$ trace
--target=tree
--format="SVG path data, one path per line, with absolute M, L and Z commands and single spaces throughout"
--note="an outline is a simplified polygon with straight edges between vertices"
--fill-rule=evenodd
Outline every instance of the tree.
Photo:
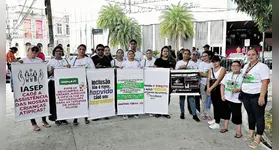
M 107 45 L 109 45 L 110 38 L 111 34 L 115 31 L 115 27 L 118 26 L 125 16 L 125 14 L 119 5 L 114 5 L 111 4 L 103 6 L 99 13 L 99 15 L 97 23 L 97 27 L 99 28 L 103 28 L 104 30 L 108 30 L 108 36 Z
M 232 0 L 238 5 L 237 7 L 237 11 L 241 11 L 246 13 L 254 18 L 255 23 L 257 24 L 259 29 L 261 32 L 265 32 L 269 30 L 272 26 L 272 0 Z
M 119 23 L 115 28 L 115 31 L 111 33 L 111 46 L 117 46 L 119 45 L 127 50 L 129 45 L 129 43 L 131 39 L 135 39 L 137 41 L 137 45 L 141 45 L 141 30 L 140 26 L 136 21 L 135 19 L 127 17 L 124 17 L 122 21 L 120 21 L 120 25 Z
M 193 15 L 189 13 L 189 12 L 186 7 L 186 3 L 180 4 L 180 2 L 176 5 L 172 4 L 172 5 L 162 12 L 162 14 L 160 17 L 160 25 L 159 23 L 160 31 L 160 36 L 161 38 L 165 36 L 170 39 L 175 40 L 176 40 L 176 50 L 175 48 L 176 54 L 179 47 L 178 44 L 179 39 L 182 37 L 186 39 L 189 37 L 191 37 L 194 35 L 193 24 Z

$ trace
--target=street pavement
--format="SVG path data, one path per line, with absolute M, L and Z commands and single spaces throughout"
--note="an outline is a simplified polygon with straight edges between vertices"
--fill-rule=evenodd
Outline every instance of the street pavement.
M 131 118 L 125 120 L 120 116 L 113 117 L 109 120 L 91 121 L 89 125 L 84 124 L 84 119 L 79 119 L 79 125 L 74 127 L 70 119 L 68 125 L 55 126 L 54 122 L 48 121 L 53 126 L 47 129 L 43 127 L 40 119 L 36 119 L 42 131 L 37 132 L 33 131 L 30 121 L 15 122 L 14 115 L 13 93 L 9 92 L 11 91 L 8 83 L 6 89 L 6 118 L 7 144 L 7 149 L 12 150 L 88 150 L 240 150 L 251 149 L 246 145 L 249 144 L 241 139 L 234 138 L 235 132 L 236 134 L 235 127 L 231 122 L 229 125 L 229 131 L 226 133 L 220 133 L 219 130 L 213 130 L 209 129 L 206 121 L 202 121 L 198 123 L 194 121 L 190 115 L 186 112 L 185 121 L 179 118 L 180 112 L 179 108 L 178 97 L 171 97 L 171 102 L 169 110 L 172 119 L 167 119 L 163 117 L 157 118 L 146 115 L 140 115 L 140 119 Z M 220 125 L 224 125 L 222 120 Z

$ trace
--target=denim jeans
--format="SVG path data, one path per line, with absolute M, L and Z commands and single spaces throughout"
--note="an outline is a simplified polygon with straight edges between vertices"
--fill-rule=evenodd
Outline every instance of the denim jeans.
M 12 91 L 13 89 L 13 85 L 12 74 L 11 70 L 9 70 L 10 74 L 10 85 Z
M 193 96 L 187 96 L 187 100 L 187 101 L 190 105 L 192 111 L 192 115 L 195 116 L 196 114 L 196 110 L 195 97 Z M 185 99 L 186 97 L 184 96 L 179 96 L 180 102 L 180 107 L 181 113 L 184 113 L 185 111 Z

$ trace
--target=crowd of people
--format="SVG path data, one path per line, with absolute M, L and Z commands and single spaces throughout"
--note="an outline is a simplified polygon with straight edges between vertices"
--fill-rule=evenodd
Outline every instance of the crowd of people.
M 94 56 L 89 57 L 85 54 L 87 47 L 82 44 L 77 47 L 78 55 L 69 61 L 63 58 L 64 54 L 63 47 L 58 45 L 53 50 L 52 55 L 55 57 L 47 63 L 49 82 L 49 90 L 50 112 L 49 120 L 54 121 L 56 125 L 69 124 L 66 120 L 57 121 L 54 78 L 54 71 L 56 67 L 84 67 L 89 69 L 108 68 L 143 68 L 147 67 L 162 68 L 170 68 L 171 70 L 194 69 L 198 69 L 200 73 L 200 96 L 179 96 L 180 113 L 181 111 L 180 119 L 185 119 L 185 101 L 187 98 L 188 110 L 195 121 L 200 122 L 197 112 L 198 110 L 202 120 L 207 120 L 210 129 L 220 129 L 221 134 L 228 131 L 228 124 L 230 119 L 236 126 L 236 131 L 235 138 L 242 138 L 251 142 L 248 146 L 252 148 L 258 147 L 260 143 L 260 139 L 263 134 L 265 126 L 264 116 L 267 99 L 267 92 L 270 76 L 268 67 L 259 61 L 259 53 L 254 49 L 248 49 L 247 54 L 250 63 L 246 64 L 242 69 L 242 64 L 238 61 L 233 61 L 231 67 L 232 72 L 227 72 L 225 68 L 221 66 L 221 62 L 220 58 L 212 53 L 209 49 L 209 45 L 204 45 L 204 51 L 201 53 L 194 48 L 191 50 L 182 48 L 177 55 L 177 57 L 174 56 L 170 46 L 164 46 L 161 50 L 160 58 L 154 58 L 152 49 L 145 50 L 145 58 L 140 51 L 137 51 L 137 42 L 134 40 L 130 40 L 130 48 L 126 53 L 121 49 L 117 49 L 115 58 L 112 58 L 110 47 L 99 43 L 96 47 Z M 17 61 L 23 63 L 43 63 L 42 56 L 39 55 L 41 49 L 37 46 L 29 47 L 27 57 Z M 243 136 L 241 131 L 242 119 L 242 114 L 241 109 L 243 103 L 248 115 L 248 120 L 250 132 L 247 136 Z M 10 70 L 12 62 L 17 62 L 14 56 L 18 48 L 12 47 L 7 55 L 7 64 Z M 35 119 L 30 119 L 35 132 L 41 128 L 37 124 Z M 210 107 L 206 106 L 210 99 L 213 105 L 213 118 L 210 114 Z M 43 126 L 47 128 L 51 127 L 46 120 L 46 117 L 42 117 Z M 155 117 L 163 116 L 169 119 L 170 115 L 155 114 Z M 221 119 L 224 119 L 224 124 L 221 129 L 220 122 Z M 78 125 L 78 119 L 74 119 L 73 125 Z M 123 115 L 123 119 L 127 119 L 132 116 Z M 89 122 L 88 118 L 84 118 L 87 125 Z M 136 118 L 139 118 L 139 115 L 132 115 Z M 169 104 L 171 99 L 169 95 Z

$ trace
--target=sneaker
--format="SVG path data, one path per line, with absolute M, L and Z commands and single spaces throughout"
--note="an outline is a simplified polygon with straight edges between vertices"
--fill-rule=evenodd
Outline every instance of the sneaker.
M 66 125 L 68 124 L 68 121 L 67 120 L 63 120 L 60 122 Z
M 194 115 L 193 118 L 196 122 L 200 122 L 200 119 L 196 116 L 198 115 Z
M 55 121 L 55 124 L 58 126 L 60 126 L 62 122 L 60 121 Z
M 201 120 L 206 120 L 208 118 L 205 116 L 200 117 L 203 119 Z
M 207 118 L 209 121 L 212 120 L 211 116 L 207 116 Z
M 109 117 L 107 117 L 103 119 L 108 120 L 109 120 Z
M 123 119 L 126 119 L 124 120 L 128 119 L 128 115 L 123 115 Z
M 155 117 L 158 118 L 162 115 L 159 114 L 155 114 Z
M 134 118 L 138 119 L 139 117 L 139 115 L 134 115 Z
M 181 113 L 180 118 L 181 119 L 185 119 L 185 117 L 184 113 Z
M 149 114 L 150 117 L 154 116 L 152 115 L 154 114 Z
M 211 125 L 215 123 L 215 119 L 212 120 L 207 122 L 210 126 Z
M 220 127 L 220 125 L 216 123 L 213 124 L 208 127 L 211 129 L 219 129 Z

